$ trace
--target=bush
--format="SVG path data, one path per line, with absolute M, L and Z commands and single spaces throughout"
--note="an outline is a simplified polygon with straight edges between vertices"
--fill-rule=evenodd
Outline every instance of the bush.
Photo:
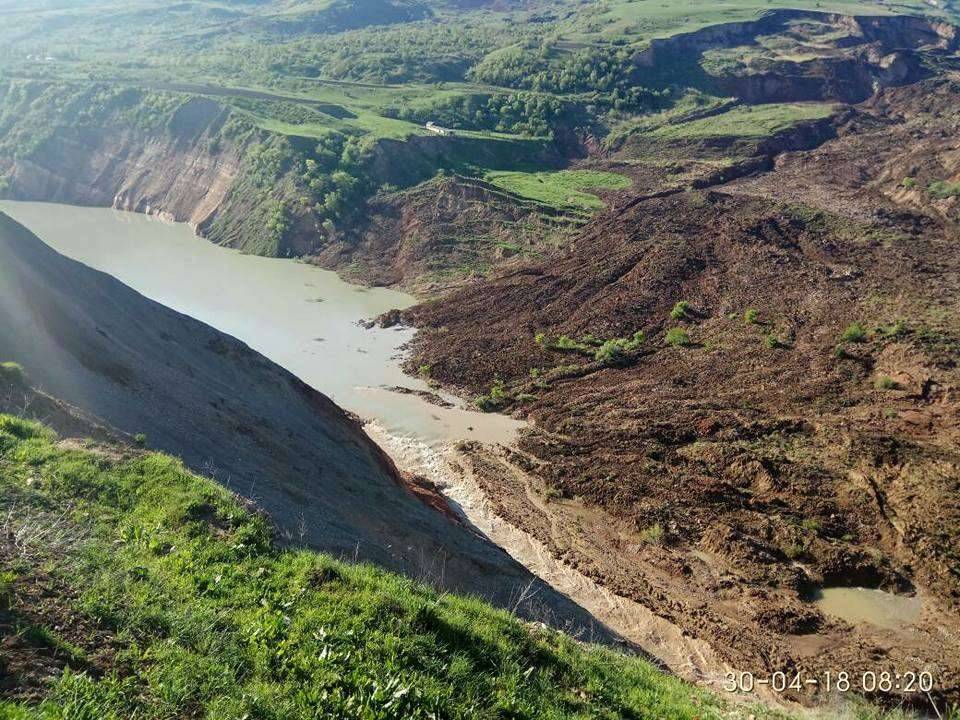
M 946 199 L 954 197 L 960 197 L 960 182 L 956 183 L 952 183 L 944 181 L 937 181 L 930 184 L 928 188 L 931 195 L 938 199 Z
M 769 333 L 764 336 L 764 345 L 769 349 L 782 349 L 786 347 L 784 343 L 772 333 Z
M 902 187 L 906 189 L 913 189 L 917 187 L 918 183 L 916 179 L 912 177 L 905 177 L 901 183 Z
M 688 301 L 681 301 L 677 302 L 670 312 L 670 317 L 675 320 L 680 320 L 688 317 L 690 308 Z
M 565 335 L 561 335 L 555 340 L 548 343 L 548 348 L 565 351 L 588 351 L 590 346 L 577 341 Z
M 809 518 L 802 520 L 801 525 L 805 530 L 816 533 L 821 529 L 821 523 L 817 520 L 813 518 Z
M 26 383 L 26 375 L 23 369 L 19 364 L 12 362 L 4 362 L 0 364 L 0 378 L 11 383 L 22 385 Z
M 139 447 L 146 447 L 148 440 L 147 435 L 143 433 L 139 433 L 134 436 L 134 443 Z
M 874 383 L 875 388 L 879 390 L 895 390 L 900 388 L 900 385 L 895 380 L 888 376 L 879 376 Z
M 804 554 L 804 548 L 802 545 L 795 543 L 791 543 L 782 548 L 783 553 L 789 560 L 796 560 Z
M 878 327 L 876 332 L 888 338 L 897 338 L 906 334 L 910 331 L 903 320 L 897 320 L 895 323 L 888 325 Z
M 688 333 L 682 328 L 677 327 L 668 330 L 665 336 L 665 342 L 669 345 L 676 347 L 686 347 L 690 345 L 690 339 Z
M 14 592 L 14 588 L 17 578 L 16 574 L 9 572 L 0 572 L 0 610 L 8 610 L 13 606 Z
M 605 341 L 596 351 L 594 356 L 595 360 L 602 362 L 613 363 L 621 361 L 630 353 L 636 351 L 646 340 L 644 331 L 636 331 L 632 337 L 628 338 L 618 338 Z
M 752 308 L 748 308 L 744 313 L 744 323 L 748 325 L 755 324 L 759 323 L 759 313 L 756 309 Z
M 647 528 L 640 533 L 640 537 L 645 543 L 659 546 L 664 544 L 666 534 L 663 526 L 659 523 L 655 523 L 655 524 Z
M 867 335 L 866 328 L 858 321 L 847 326 L 841 335 L 840 341 L 844 343 L 860 343 L 865 342 Z
M 503 380 L 498 375 L 495 379 L 490 391 L 487 395 L 477 397 L 473 403 L 480 409 L 485 412 L 492 412 L 500 408 L 508 401 L 510 397 Z
M 561 335 L 555 339 L 550 339 L 544 332 L 538 332 L 535 336 L 535 342 L 546 350 L 569 352 L 577 352 L 585 354 L 590 354 L 594 353 L 593 346 L 602 344 L 602 341 L 590 335 L 585 336 L 584 341 L 577 341 L 565 335 Z

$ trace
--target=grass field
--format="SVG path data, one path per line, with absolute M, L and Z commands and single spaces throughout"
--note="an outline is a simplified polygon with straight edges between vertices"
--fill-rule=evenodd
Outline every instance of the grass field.
M 486 174 L 485 179 L 496 186 L 526 198 L 558 208 L 569 208 L 584 212 L 590 212 L 604 207 L 603 200 L 588 191 L 594 189 L 626 189 L 631 183 L 629 179 L 616 173 L 584 170 L 562 170 L 554 172 L 491 172 Z
M 660 139 L 694 139 L 712 137 L 762 137 L 784 130 L 799 122 L 826 118 L 834 111 L 834 105 L 827 103 L 784 103 L 749 106 L 737 106 L 721 114 L 678 124 L 666 124 L 653 128 L 649 134 Z
M 768 11 L 780 8 L 808 9 L 826 12 L 875 15 L 880 14 L 929 13 L 932 7 L 918 0 L 895 2 L 888 0 L 860 0 L 829 2 L 802 0 L 729 0 L 725 2 L 711 2 L 707 0 L 682 0 L 667 3 L 656 0 L 607 0 L 609 1 L 589 4 L 561 27 L 562 36 L 565 40 L 593 43 L 627 37 L 631 43 L 643 43 L 655 38 L 663 38 L 683 32 L 691 32 L 713 24 L 751 20 Z
M 649 662 L 577 643 L 555 632 L 530 626 L 475 599 L 451 596 L 368 566 L 347 564 L 311 551 L 279 549 L 267 521 L 243 507 L 219 485 L 186 472 L 180 462 L 164 455 L 119 448 L 89 448 L 58 442 L 52 432 L 39 425 L 0 414 L 0 506 L 6 519 L 0 557 L 0 612 L 15 634 L 3 651 L 18 651 L 18 668 L 47 665 L 57 656 L 66 667 L 40 703 L 0 702 L 0 717 L 11 720 L 43 719 L 108 720 L 189 717 L 287 720 L 322 717 L 411 720 L 419 718 L 712 718 L 767 717 L 768 713 L 748 706 L 731 707 L 717 697 L 661 673 Z

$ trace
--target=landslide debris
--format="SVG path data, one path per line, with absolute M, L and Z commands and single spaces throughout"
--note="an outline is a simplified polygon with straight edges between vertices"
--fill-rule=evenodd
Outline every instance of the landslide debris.
M 960 375 L 960 260 L 954 203 L 922 184 L 929 178 L 956 182 L 958 85 L 949 78 L 881 92 L 838 126 L 838 137 L 816 149 L 780 155 L 773 170 L 714 188 L 650 198 L 600 216 L 572 241 L 568 252 L 541 263 L 529 262 L 482 284 L 405 312 L 404 319 L 420 328 L 410 365 L 430 364 L 432 379 L 465 392 L 497 397 L 496 408 L 528 417 L 532 425 L 513 452 L 468 452 L 499 514 L 544 542 L 559 558 L 623 596 L 637 600 L 710 644 L 737 667 L 760 672 L 928 668 L 936 674 L 938 697 L 960 698 L 960 666 L 955 639 L 960 631 L 960 407 L 956 393 Z M 921 596 L 924 610 L 917 626 L 896 632 L 828 617 L 804 600 L 813 588 L 838 585 L 862 586 Z M 634 337 L 639 330 L 646 336 L 631 352 L 599 360 L 597 346 Z M 904 165 L 916 166 L 917 187 L 903 188 Z

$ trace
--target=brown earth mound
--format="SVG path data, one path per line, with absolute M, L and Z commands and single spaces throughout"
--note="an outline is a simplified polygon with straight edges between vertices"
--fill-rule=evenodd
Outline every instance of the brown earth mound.
M 939 180 L 956 179 L 958 86 L 952 81 L 935 81 L 883 93 L 848 118 L 836 139 L 815 150 L 782 156 L 774 171 L 714 189 L 649 199 L 598 218 L 573 243 L 567 253 L 547 263 L 523 265 L 486 283 L 410 310 L 404 317 L 421 328 L 410 363 L 430 365 L 434 380 L 483 396 L 483 404 L 527 415 L 534 425 L 514 452 L 464 448 L 502 516 L 540 538 L 564 561 L 712 643 L 734 666 L 755 671 L 933 671 L 937 696 L 960 698 L 960 406 L 955 389 L 960 381 L 960 252 L 950 203 L 920 184 L 901 193 L 903 163 L 914 163 Z M 892 630 L 827 617 L 803 598 L 816 587 L 856 585 L 921 596 L 924 612 L 914 627 Z M 645 343 L 628 343 L 642 329 Z

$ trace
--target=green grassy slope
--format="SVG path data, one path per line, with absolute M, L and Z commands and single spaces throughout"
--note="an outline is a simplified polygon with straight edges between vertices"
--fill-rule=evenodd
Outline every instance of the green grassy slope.
M 487 173 L 485 179 L 492 184 L 524 197 L 561 209 L 568 208 L 586 212 L 602 208 L 605 203 L 590 190 L 603 189 L 623 190 L 631 185 L 630 180 L 622 175 L 610 172 L 582 170 L 563 170 L 554 172 L 528 172 L 508 171 Z
M 826 118 L 835 110 L 835 106 L 829 103 L 782 103 L 751 106 L 738 106 L 718 115 L 676 124 L 666 124 L 652 129 L 651 136 L 662 139 L 695 139 L 711 137 L 764 137 L 780 132 L 800 122 Z
M 450 596 L 370 567 L 347 564 L 310 551 L 281 549 L 272 539 L 269 521 L 245 507 L 217 484 L 188 473 L 177 460 L 157 453 L 60 441 L 45 427 L 9 416 L 0 416 L 0 508 L 6 525 L 0 547 L 0 622 L 13 639 L 0 649 L 0 661 L 26 678 L 13 686 L 31 698 L 11 698 L 11 687 L 0 683 L 0 718 L 272 718 L 278 720 L 323 717 L 390 718 L 730 718 L 758 713 L 726 706 L 720 699 L 663 674 L 646 661 L 579 644 L 556 632 L 529 626 L 474 599 Z

